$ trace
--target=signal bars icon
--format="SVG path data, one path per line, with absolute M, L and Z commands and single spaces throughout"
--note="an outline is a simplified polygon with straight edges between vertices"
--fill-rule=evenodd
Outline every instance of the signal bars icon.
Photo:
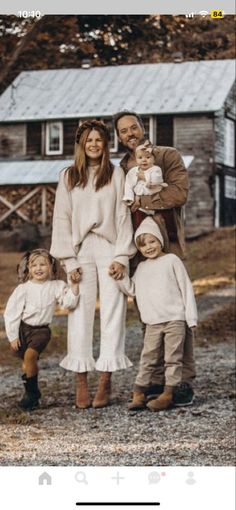
M 184 16 L 187 18 L 192 18 L 198 13 L 194 12 L 192 12 L 187 14 Z

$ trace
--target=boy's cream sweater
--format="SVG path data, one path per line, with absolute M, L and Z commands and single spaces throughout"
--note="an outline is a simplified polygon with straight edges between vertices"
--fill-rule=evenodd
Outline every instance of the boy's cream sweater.
M 170 321 L 185 320 L 190 328 L 197 325 L 197 310 L 192 285 L 184 266 L 181 260 L 175 254 L 166 254 L 162 256 L 154 259 L 148 259 L 140 263 L 134 275 L 131 280 L 127 275 L 122 281 L 119 281 L 119 288 L 127 295 L 136 296 L 137 303 L 143 323 L 151 325 Z
M 95 167 L 88 167 L 89 177 L 88 182 L 85 188 L 76 186 L 70 193 L 67 189 L 65 171 L 61 172 L 57 189 L 54 209 L 51 254 L 55 257 L 62 260 L 68 273 L 78 267 L 77 256 L 80 245 L 89 232 L 93 232 L 103 237 L 115 246 L 114 260 L 124 265 L 128 266 L 128 259 L 132 257 L 136 253 L 136 249 L 132 239 L 133 232 L 130 211 L 122 201 L 124 190 L 124 182 L 125 180 L 123 170 L 119 167 L 115 167 L 112 176 L 111 182 L 97 191 L 95 191 L 94 185 Z

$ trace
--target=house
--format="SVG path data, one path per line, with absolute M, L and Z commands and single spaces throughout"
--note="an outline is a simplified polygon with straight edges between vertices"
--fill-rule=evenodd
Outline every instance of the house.
M 51 485 L 52 483 L 52 479 L 50 475 L 46 472 L 44 472 L 39 476 L 38 481 L 39 485 Z
M 70 164 L 73 159 L 75 129 L 80 122 L 89 118 L 103 119 L 111 129 L 112 137 L 110 149 L 112 159 L 117 163 L 123 154 L 112 125 L 112 116 L 115 112 L 126 109 L 135 111 L 142 116 L 147 136 L 152 142 L 175 147 L 181 152 L 189 172 L 190 184 L 189 199 L 185 209 L 187 236 L 193 236 L 211 230 L 214 226 L 234 224 L 235 192 L 235 119 L 234 100 L 235 60 L 217 60 L 178 63 L 144 64 L 73 69 L 30 71 L 22 72 L 0 97 L 0 228 L 11 228 L 12 224 L 31 221 L 50 226 L 56 185 L 60 170 Z

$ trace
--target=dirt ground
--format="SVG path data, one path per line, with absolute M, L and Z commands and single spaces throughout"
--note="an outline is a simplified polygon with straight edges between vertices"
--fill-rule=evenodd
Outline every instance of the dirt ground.
M 16 404 L 22 393 L 19 362 L 11 355 L 1 319 L 0 326 L 1 362 L 0 366 L 1 388 L 0 411 L 0 465 L 158 465 L 232 465 L 234 461 L 234 439 L 232 431 L 234 427 L 233 403 L 235 395 L 234 382 L 235 336 L 235 309 L 233 280 L 234 276 L 234 228 L 218 229 L 209 235 L 188 244 L 188 268 L 192 278 L 197 297 L 200 320 L 196 340 L 196 356 L 197 374 L 194 405 L 187 408 L 177 408 L 157 413 L 144 412 L 127 413 L 127 404 L 136 372 L 142 343 L 141 331 L 133 305 L 129 302 L 127 337 L 127 354 L 133 363 L 133 368 L 114 374 L 112 404 L 106 409 L 78 411 L 74 406 L 74 378 L 72 373 L 63 371 L 58 365 L 66 350 L 66 316 L 58 314 L 54 319 L 52 327 L 53 338 L 40 361 L 40 384 L 42 396 L 40 409 L 31 413 L 21 412 Z M 2 310 L 11 289 L 16 285 L 15 265 L 19 259 L 20 254 L 3 254 L 0 259 L 0 274 L 2 282 L 0 299 Z M 99 324 L 97 315 L 95 326 L 95 357 L 99 347 Z M 98 377 L 94 372 L 90 377 L 91 394 L 95 392 Z

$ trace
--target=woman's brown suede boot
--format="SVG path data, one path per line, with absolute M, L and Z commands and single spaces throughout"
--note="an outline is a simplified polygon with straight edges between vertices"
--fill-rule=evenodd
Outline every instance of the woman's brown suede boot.
M 174 388 L 170 386 L 165 386 L 164 391 L 159 397 L 155 399 L 148 402 L 147 406 L 150 411 L 156 411 L 168 409 L 171 406 L 173 398 L 173 390 Z
M 94 399 L 92 405 L 95 408 L 99 408 L 107 406 L 109 402 L 111 393 L 111 372 L 102 372 L 99 379 L 99 383 L 97 391 Z
M 91 406 L 91 402 L 88 391 L 87 376 L 87 372 L 82 372 L 84 373 L 77 373 L 76 376 L 76 407 L 83 409 L 89 408 Z
M 146 408 L 146 397 L 144 393 L 140 391 L 135 390 L 134 389 L 132 402 L 128 405 L 128 410 L 131 411 L 135 411 L 142 410 Z

